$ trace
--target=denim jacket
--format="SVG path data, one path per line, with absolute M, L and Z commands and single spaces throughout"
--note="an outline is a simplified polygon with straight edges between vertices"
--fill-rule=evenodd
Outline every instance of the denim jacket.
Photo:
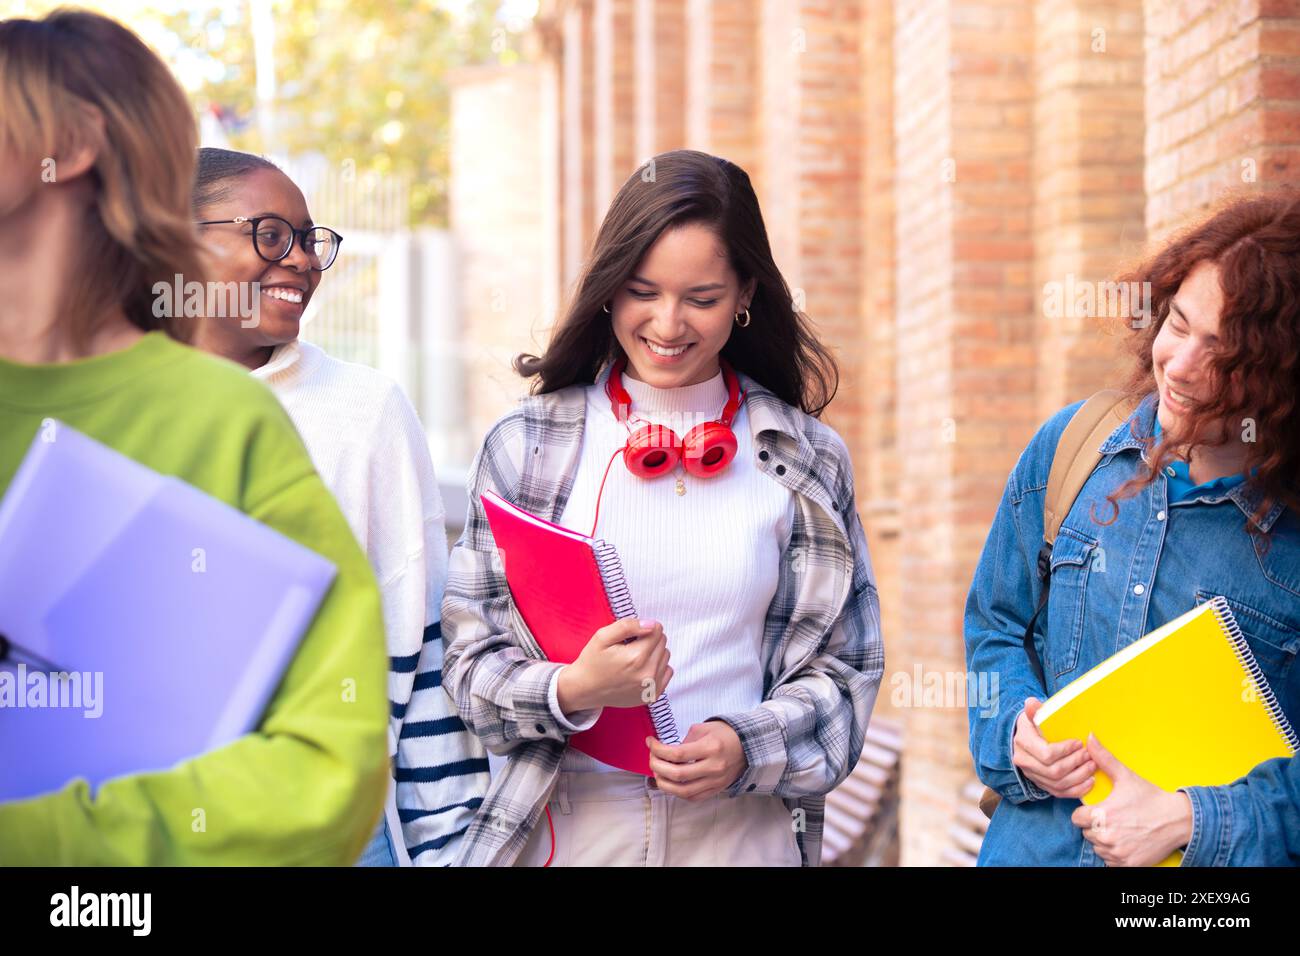
M 1267 550 L 1245 528 L 1260 499 L 1249 482 L 1170 503 L 1165 472 L 1136 496 L 1120 500 L 1117 519 L 1109 525 L 1097 524 L 1114 513 L 1104 497 L 1144 469 L 1142 436 L 1152 435 L 1157 396 L 1154 392 L 1099 448 L 1103 455 L 1065 519 L 1053 548 L 1046 625 L 1034 636 L 1048 685 L 1044 688 L 1032 672 L 1022 642 L 1025 626 L 1038 604 L 1041 588 L 1035 569 L 1043 534 L 1044 494 L 1058 438 L 1081 402 L 1061 410 L 1039 429 L 1012 471 L 975 574 L 964 617 L 967 666 L 973 673 L 997 673 L 999 692 L 996 706 L 970 705 L 970 746 L 979 778 L 1004 797 L 990 822 L 978 861 L 982 865 L 1105 865 L 1070 819 L 1080 800 L 1054 798 L 1022 775 L 1012 762 L 1012 735 L 1026 696 L 1046 698 L 1122 648 L 1216 594 L 1225 596 L 1284 714 L 1294 726 L 1300 718 L 1300 669 L 1295 663 L 1300 646 L 1300 516 L 1278 504 L 1259 523 L 1272 539 Z M 1300 862 L 1300 765 L 1293 758 L 1275 758 L 1230 785 L 1182 787 L 1192 802 L 1193 830 L 1181 865 L 1294 865 Z

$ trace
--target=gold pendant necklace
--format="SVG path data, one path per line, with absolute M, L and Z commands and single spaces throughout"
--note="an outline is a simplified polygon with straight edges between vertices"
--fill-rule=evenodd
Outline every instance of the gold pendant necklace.
M 679 497 L 684 495 L 687 492 L 684 484 L 683 478 L 680 474 L 676 479 L 676 485 L 675 489 L 676 493 Z

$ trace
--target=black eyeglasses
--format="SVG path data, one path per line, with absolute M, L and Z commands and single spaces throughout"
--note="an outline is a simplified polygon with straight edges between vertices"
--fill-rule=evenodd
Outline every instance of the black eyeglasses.
M 307 229 L 296 229 L 286 220 L 277 216 L 241 217 L 231 219 L 200 221 L 197 225 L 250 223 L 253 227 L 251 235 L 255 250 L 265 261 L 276 262 L 288 256 L 297 238 L 310 260 L 310 269 L 314 271 L 324 271 L 334 264 L 343 237 L 333 230 L 322 226 L 314 226 Z

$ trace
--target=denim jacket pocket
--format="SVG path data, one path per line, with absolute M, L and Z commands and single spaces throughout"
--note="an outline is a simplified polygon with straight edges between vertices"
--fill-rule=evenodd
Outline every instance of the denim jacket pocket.
M 1062 527 L 1054 544 L 1051 557 L 1051 578 L 1045 652 L 1044 656 L 1050 674 L 1057 679 L 1077 666 L 1084 630 L 1086 589 L 1098 541 L 1094 538 L 1067 527 Z
M 1196 589 L 1196 600 L 1198 605 L 1220 594 L 1225 598 L 1255 658 L 1274 692 L 1281 695 L 1300 648 L 1300 629 L 1219 590 Z

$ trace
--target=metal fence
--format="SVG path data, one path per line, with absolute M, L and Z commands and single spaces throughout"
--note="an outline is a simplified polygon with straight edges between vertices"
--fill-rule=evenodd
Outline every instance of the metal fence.
M 303 191 L 314 221 L 334 228 L 344 237 L 337 262 L 325 273 L 305 315 L 301 336 L 339 359 L 368 365 L 386 374 L 403 388 L 423 421 L 448 514 L 449 534 L 454 542 L 463 521 L 465 502 L 464 484 L 472 450 L 467 432 L 462 349 L 454 279 L 454 252 L 448 231 L 430 228 L 410 229 L 407 219 L 409 183 L 402 177 L 357 173 L 348 162 L 337 166 L 310 156 L 275 160 Z

